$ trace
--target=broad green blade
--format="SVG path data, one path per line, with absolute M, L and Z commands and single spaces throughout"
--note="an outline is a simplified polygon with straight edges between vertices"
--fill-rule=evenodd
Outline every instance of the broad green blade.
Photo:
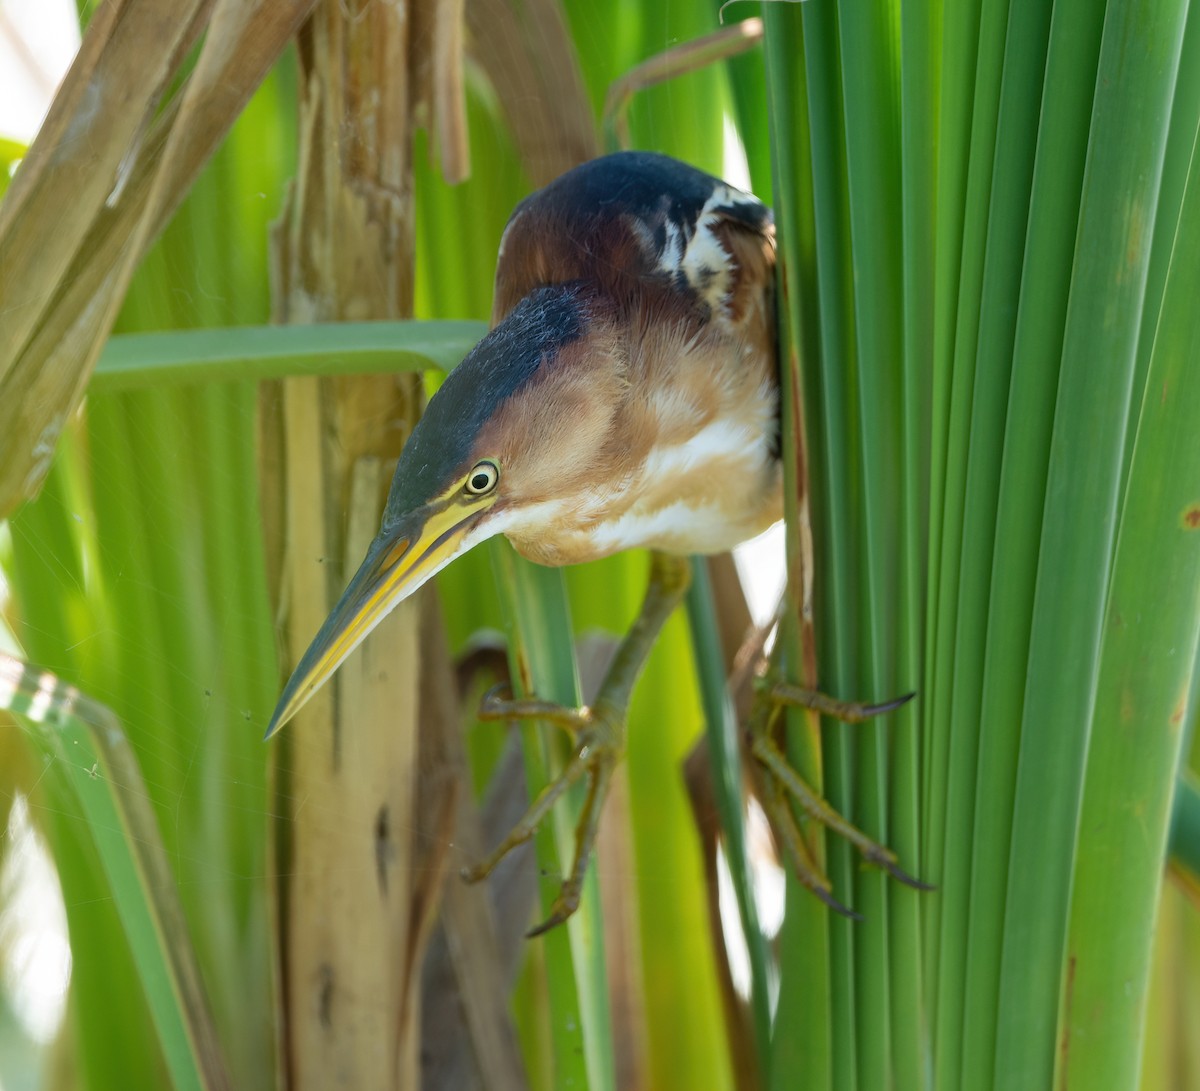
M 925 566 L 929 548 L 929 489 L 934 300 L 933 293 L 936 212 L 936 161 L 932 154 L 940 76 L 934 57 L 943 15 L 939 5 L 923 0 L 901 7 L 900 46 L 903 346 L 901 433 L 902 480 L 898 530 L 899 602 L 897 607 L 896 692 L 917 691 L 917 698 L 894 715 L 890 780 L 895 787 L 890 805 L 889 845 L 911 872 L 929 881 L 934 865 L 923 853 L 922 712 L 927 695 L 921 692 L 927 622 L 924 611 L 930 581 Z M 922 919 L 937 896 L 892 888 L 890 906 L 890 929 L 892 1041 L 895 1069 L 909 1081 L 927 1080 L 927 1035 L 931 984 L 924 976 Z
M 209 1011 L 200 972 L 171 870 L 142 776 L 123 729 L 111 711 L 49 673 L 0 652 L 0 708 L 17 713 L 27 723 L 37 745 L 66 770 L 103 865 L 109 889 L 122 922 L 155 1024 L 171 1078 L 177 1090 L 232 1088 Z
M 1147 14 L 1138 3 L 1115 0 L 1106 12 L 1063 345 L 1035 593 L 1014 812 L 996 1043 L 996 1087 L 1015 1089 L 1049 1085 L 1059 1048 L 1054 1031 L 1062 977 L 1073 859 L 1088 745 L 1096 709 L 1103 624 L 1110 584 L 1121 475 L 1152 231 L 1187 2 L 1163 3 Z
M 975 153 L 985 160 L 987 187 L 974 207 L 977 257 L 972 261 L 972 316 L 956 349 L 955 369 L 973 369 L 969 403 L 963 405 L 966 457 L 960 460 L 963 503 L 956 620 L 944 630 L 953 651 L 953 664 L 944 677 L 953 688 L 946 708 L 951 736 L 942 874 L 944 883 L 938 1012 L 938 1072 L 952 1083 L 961 1065 L 964 1018 L 982 1004 L 982 1018 L 989 1018 L 990 1002 L 985 992 L 965 996 L 964 978 L 973 959 L 991 960 L 993 952 L 968 943 L 967 920 L 975 861 L 972 844 L 977 799 L 989 797 L 976 786 L 980 734 L 962 727 L 980 719 L 1000 475 L 1036 142 L 1028 138 L 1038 125 L 1050 13 L 1044 5 L 1018 0 L 1007 9 L 1007 35 L 1002 56 L 988 54 L 992 61 L 987 138 L 972 145 Z M 966 304 L 965 294 L 960 294 L 960 311 Z
M 735 717 L 725 683 L 719 634 L 716 629 L 715 608 L 707 567 L 700 558 L 693 560 L 687 607 L 717 799 L 720 807 L 724 844 L 750 961 L 750 998 L 761 1071 L 766 1071 L 770 1037 L 768 954 L 761 927 L 746 840 L 742 769 Z
M 1158 314 L 1145 316 L 1156 326 L 1120 520 L 1104 627 L 1093 734 L 1088 758 L 1067 949 L 1071 978 L 1071 1001 L 1061 1017 L 1057 1084 L 1133 1086 L 1139 1072 L 1151 951 L 1185 719 L 1197 692 L 1195 671 L 1200 640 L 1200 503 L 1195 486 L 1200 479 L 1200 444 L 1195 442 L 1194 425 L 1200 417 L 1200 309 L 1194 303 L 1200 296 L 1200 161 L 1196 145 Z M 1123 896 L 1112 897 L 1113 883 L 1119 877 Z
M 106 343 L 88 388 L 95 394 L 180 383 L 276 379 L 285 377 L 344 375 L 421 370 L 449 371 L 486 332 L 484 323 L 465 321 L 403 321 L 391 322 L 334 323 L 299 326 L 240 327 L 115 335 Z
M 650 1086 L 710 1086 L 715 1089 L 739 1086 L 740 1073 L 731 1071 L 728 1035 L 724 1032 L 703 859 L 685 779 L 684 763 L 703 728 L 698 679 L 682 608 L 665 623 L 633 692 L 629 712 L 625 773 L 628 781 L 630 862 L 634 873 L 623 878 L 635 891 L 630 917 L 636 924 L 640 955 L 635 987 L 645 1002 L 646 1080 Z M 584 568 L 566 570 L 576 628 L 584 637 L 596 629 L 619 640 L 637 619 L 647 588 L 647 556 L 640 551 L 606 559 Z M 716 684 L 723 683 L 723 670 L 717 668 Z
M 980 709 L 975 822 L 970 860 L 970 916 L 963 939 L 969 940 L 966 985 L 948 996 L 944 1038 L 939 1034 L 936 1048 L 949 1059 L 962 1049 L 961 1072 L 986 1082 L 995 1057 L 999 979 L 1013 803 L 1039 546 L 1072 256 L 1074 250 L 1101 27 L 1097 4 L 1069 2 L 1055 5 L 1050 31 L 1014 341 L 1012 369 L 1008 399 L 987 620 L 987 652 Z M 956 1086 L 962 1075 L 950 1061 L 938 1075 L 948 1089 Z M 960 996 L 964 1007 L 962 1031 L 953 1024 Z M 963 884 L 968 876 L 945 876 L 946 883 Z
M 826 155 L 839 144 L 828 132 L 828 112 L 816 109 L 822 98 L 809 88 L 824 69 L 810 76 L 808 65 L 808 31 L 800 7 L 767 4 L 764 11 L 766 64 L 771 125 L 776 224 L 787 295 L 781 295 L 781 395 L 783 404 L 786 511 L 789 519 L 788 562 L 794 581 L 788 592 L 794 606 L 804 592 L 794 584 L 801 573 L 801 541 L 797 505 L 800 487 L 812 489 L 815 504 L 828 484 L 811 474 L 805 487 L 799 477 L 807 470 L 799 461 L 799 439 L 805 429 L 810 461 L 823 455 L 828 428 L 837 431 L 845 418 L 804 396 L 817 385 L 801 379 L 819 375 L 822 359 L 836 354 L 840 328 L 834 290 L 840 285 L 826 270 L 818 282 L 816 262 L 833 260 L 838 248 L 838 214 L 824 203 L 836 199 L 837 155 Z M 788 875 L 786 911 L 780 937 L 780 991 L 772 1037 L 768 1087 L 780 1089 L 802 1086 L 815 1089 L 832 1087 L 835 1068 L 834 1037 L 852 1032 L 844 996 L 833 991 L 848 980 L 845 943 L 833 951 L 830 933 L 837 928 L 824 907 Z M 811 786 L 829 793 L 840 770 L 823 761 L 819 737 L 812 731 L 809 716 L 788 715 L 788 755 Z M 800 615 L 789 610 L 781 627 L 785 667 L 804 682 Z M 843 847 L 817 833 L 818 860 L 824 860 L 836 888 L 847 890 Z M 828 522 L 813 527 L 818 557 L 828 556 Z M 815 95 L 810 127 L 809 95 Z
M 898 678 L 897 622 L 901 602 L 904 458 L 902 441 L 903 391 L 901 136 L 898 27 L 888 14 L 888 4 L 877 0 L 837 11 L 847 160 L 850 242 L 854 287 L 854 333 L 858 363 L 857 384 L 847 391 L 858 423 L 858 448 L 849 450 L 857 508 L 843 532 L 858 524 L 863 544 L 852 579 L 860 632 L 852 663 L 825 657 L 822 665 L 831 668 L 824 685 L 845 698 L 880 702 L 915 688 L 917 677 Z M 895 889 L 880 869 L 858 869 L 853 904 L 865 919 L 854 928 L 857 1048 L 857 1075 L 863 1086 L 915 1086 L 920 1079 L 919 1054 L 911 1040 L 905 1042 L 902 1069 L 896 1066 L 893 1045 L 893 988 L 897 989 L 909 1014 L 920 1010 L 915 958 L 893 959 L 889 944 L 891 906 L 898 900 L 914 910 L 915 892 Z M 889 753 L 915 745 L 913 711 L 898 717 L 878 717 L 852 728 L 829 723 L 826 732 L 852 732 L 855 762 L 852 820 L 877 842 L 890 843 L 889 811 L 894 793 L 908 810 L 917 804 L 917 781 L 899 782 L 889 775 Z M 910 1033 L 915 1025 L 906 1016 L 900 1023 Z M 906 976 L 892 982 L 893 970 Z
M 598 883 L 594 863 L 588 869 L 579 909 L 567 922 L 532 941 L 545 945 L 555 1085 L 603 1089 L 614 1087 L 613 1056 Z M 581 703 L 569 611 L 562 572 L 531 564 L 518 557 L 507 543 L 499 540 L 491 546 L 503 604 L 509 620 L 510 658 L 517 695 L 536 694 L 539 698 L 575 708 Z M 578 784 L 560 800 L 534 840 L 539 867 L 542 913 L 546 915 L 574 858 L 574 832 L 586 785 Z M 559 774 L 570 747 L 555 727 L 535 723 L 525 746 L 527 777 L 531 799 Z

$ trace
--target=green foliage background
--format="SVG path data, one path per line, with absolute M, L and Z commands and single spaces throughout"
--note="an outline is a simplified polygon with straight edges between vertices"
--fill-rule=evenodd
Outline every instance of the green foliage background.
M 727 117 L 744 145 L 756 192 L 774 198 L 785 270 L 786 381 L 801 387 L 809 463 L 815 540 L 817 648 L 823 689 L 870 700 L 916 688 L 920 698 L 902 713 L 854 730 L 826 724 L 818 750 L 797 723 L 794 756 L 832 802 L 939 890 L 920 896 L 861 868 L 843 843 L 824 847 L 834 888 L 865 920 L 833 918 L 789 882 L 784 926 L 770 960 L 751 960 L 764 1083 L 777 1088 L 1200 1087 L 1200 928 L 1178 891 L 1160 892 L 1172 787 L 1194 723 L 1200 540 L 1186 518 L 1200 500 L 1200 161 L 1200 12 L 1184 0 L 904 0 L 763 5 L 767 39 L 759 50 L 640 93 L 630 113 L 633 142 L 722 173 Z M 261 735 L 280 681 L 259 524 L 255 381 L 209 378 L 231 338 L 250 369 L 261 355 L 236 329 L 269 320 L 267 232 L 295 167 L 295 75 L 289 59 L 266 82 L 137 274 L 115 332 L 205 330 L 173 380 L 110 380 L 130 342 L 114 341 L 41 495 L 8 523 L 2 553 L 23 654 L 116 711 L 153 806 L 234 1086 L 279 1086 L 272 798 Z M 692 642 L 684 616 L 669 624 L 635 699 L 627 755 L 647 1087 L 744 1087 L 730 1054 L 706 916 L 705 879 L 679 769 L 704 721 Z M 114 890 L 79 776 L 86 737 L 47 733 L 0 769 L 5 799 L 24 792 L 52 849 L 68 910 L 73 961 L 65 1066 L 46 1085 L 152 1087 L 196 1062 L 165 1054 L 121 917 L 122 900 L 146 900 L 142 885 Z M 416 181 L 418 319 L 486 320 L 497 243 L 510 210 L 531 188 L 490 87 L 473 67 L 468 82 L 473 177 L 451 188 L 420 153 Z M 451 644 L 517 619 L 536 656 L 537 625 L 623 631 L 643 593 L 645 558 L 627 555 L 556 576 L 497 566 L 481 552 L 438 578 Z M 532 1086 L 615 1086 L 604 984 L 594 960 L 564 938 L 532 952 L 512 1001 Z M 716 5 L 564 2 L 591 101 L 598 113 L 609 84 L 649 55 L 717 28 Z M 445 366 L 472 327 L 445 327 L 395 366 Z M 546 980 L 578 990 L 585 1019 L 563 1038 Z M 573 666 L 542 658 L 548 686 L 573 684 Z M 367 354 L 366 333 L 345 329 L 340 352 Z M 782 634 L 798 670 L 800 632 Z M 481 767 L 492 742 L 474 738 Z

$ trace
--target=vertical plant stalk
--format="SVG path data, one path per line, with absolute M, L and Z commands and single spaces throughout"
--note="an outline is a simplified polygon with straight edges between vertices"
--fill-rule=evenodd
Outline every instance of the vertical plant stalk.
M 418 755 L 418 599 L 397 608 L 296 719 L 280 780 L 291 819 L 284 957 L 289 1071 L 293 1088 L 412 1087 L 419 1071 L 419 968 L 432 898 L 420 886 L 414 832 L 423 825 L 416 812 Z M 411 166 L 412 120 L 418 107 L 429 105 L 428 82 L 443 88 L 459 41 L 458 4 L 436 0 L 410 7 L 376 4 L 354 11 L 332 0 L 319 5 L 300 33 L 300 170 L 274 234 L 275 312 L 283 322 L 406 318 L 412 313 L 414 236 Z M 291 663 L 296 663 L 377 531 L 390 469 L 419 410 L 420 386 L 416 376 L 364 376 L 351 378 L 291 379 L 267 394 L 264 415 L 268 547 L 281 568 L 280 596 L 286 607 L 285 645 Z M 432 39 L 436 64 L 417 63 Z
M 854 282 L 854 338 L 858 354 L 857 380 L 848 389 L 857 424 L 857 450 L 829 452 L 829 457 L 850 458 L 853 502 L 849 512 L 861 528 L 862 546 L 850 596 L 859 617 L 858 639 L 851 661 L 830 658 L 828 676 L 836 691 L 880 701 L 917 684 L 911 673 L 898 685 L 898 614 L 903 594 L 900 562 L 904 533 L 900 503 L 904 487 L 902 419 L 903 302 L 901 132 L 897 41 L 886 3 L 861 3 L 838 12 L 851 258 Z M 853 931 L 857 1076 L 864 1087 L 916 1086 L 920 1078 L 919 1053 L 910 1039 L 898 1055 L 893 1052 L 892 989 L 901 991 L 906 1014 L 919 1007 L 916 959 L 894 957 L 888 938 L 893 906 L 904 905 L 914 922 L 917 892 L 890 883 L 881 869 L 860 869 L 854 880 L 854 903 L 865 919 Z M 889 766 L 889 755 L 915 751 L 915 723 L 911 708 L 898 716 L 876 717 L 854 730 L 854 821 L 876 840 L 889 843 L 889 808 L 898 803 L 912 809 L 917 791 L 916 776 L 904 783 Z M 832 617 L 824 624 L 841 626 L 843 618 Z M 900 1028 L 911 1032 L 913 1025 L 902 1018 Z
M 1139 1076 L 1153 940 L 1167 846 L 1171 803 L 1189 708 L 1194 706 L 1200 615 L 1200 448 L 1192 434 L 1200 412 L 1200 314 L 1195 307 L 1200 271 L 1200 160 L 1194 153 L 1157 325 L 1125 493 L 1105 621 L 1092 745 L 1089 752 L 1067 947 L 1068 998 L 1061 1018 L 1056 1087 L 1135 1086 Z
M 614 1058 L 599 885 L 594 862 L 589 862 L 578 909 L 561 927 L 552 928 L 534 941 L 544 947 L 554 1082 L 556 1086 L 603 1089 L 614 1087 Z M 536 565 L 519 557 L 508 543 L 497 540 L 491 546 L 501 597 L 508 618 L 513 686 L 522 695 L 534 694 L 571 708 L 582 702 L 564 579 L 561 570 Z M 543 914 L 549 912 L 575 852 L 575 833 L 587 787 L 579 782 L 565 793 L 534 837 Z M 548 725 L 539 723 L 526 727 L 526 778 L 532 797 L 559 774 L 569 757 L 569 743 Z
M 535 186 L 545 185 L 566 170 L 600 154 L 595 125 L 585 90 L 578 56 L 558 0 L 525 0 L 519 6 L 507 0 L 471 0 L 466 7 L 466 24 L 474 43 L 473 58 L 486 74 L 499 100 L 526 173 Z
M 503 822 L 489 821 L 472 799 L 467 754 L 459 722 L 461 697 L 438 609 L 431 602 L 422 614 L 422 662 L 420 699 L 423 722 L 433 726 L 421 739 L 419 805 L 422 814 L 445 814 L 445 820 L 425 831 L 426 841 L 441 835 L 440 843 L 431 845 L 429 856 L 439 853 L 450 861 L 440 891 L 440 938 L 435 936 L 423 965 L 422 1088 L 484 1087 L 501 1091 L 521 1091 L 529 1086 L 510 1015 L 512 983 L 524 946 L 520 938 L 524 928 L 506 928 L 514 914 L 501 912 L 501 903 L 526 906 L 520 921 L 527 919 L 533 899 L 533 883 L 513 882 L 511 872 L 494 874 L 485 886 L 464 884 L 460 872 L 486 856 L 484 829 L 504 828 Z M 513 823 L 524 813 L 523 782 L 519 783 L 522 797 L 514 808 Z M 425 897 L 439 900 L 434 883 L 424 883 Z
M 1089 739 L 1096 714 L 1105 608 L 1110 591 L 1122 468 L 1153 226 L 1187 3 L 1182 0 L 1157 5 L 1150 14 L 1133 0 L 1116 0 L 1107 5 L 1068 302 L 1033 613 L 1011 841 L 1012 869 L 1008 880 L 996 1042 L 995 1086 L 1001 1090 L 1048 1086 L 1056 1061 L 1055 1025 L 1064 972 L 1070 893 Z
M 961 264 L 969 157 L 964 150 L 969 146 L 979 37 L 980 2 L 946 5 L 940 28 L 941 57 L 936 69 L 939 91 L 935 115 L 933 188 L 936 198 L 931 280 L 921 290 L 932 294 L 929 462 L 929 512 L 925 599 L 926 626 L 922 680 L 922 858 L 927 867 L 926 879 L 942 884 L 947 801 L 946 781 L 951 741 L 948 702 L 950 688 L 945 667 L 938 664 L 938 648 L 945 643 L 948 620 L 940 619 L 947 593 L 942 590 L 942 556 L 947 556 L 946 576 L 957 574 L 957 541 L 943 514 L 950 492 L 948 481 L 952 436 L 951 405 L 954 386 L 953 351 Z M 932 897 L 922 915 L 923 946 L 922 955 L 930 1023 L 936 1022 L 940 1000 L 938 988 L 942 895 Z
M 814 173 L 805 28 L 801 11 L 767 4 L 764 21 L 776 218 L 783 275 L 779 299 L 781 396 L 784 445 L 787 594 L 788 607 L 780 625 L 785 667 L 799 684 L 816 689 L 817 679 L 813 607 L 813 533 L 809 518 L 809 465 L 805 458 L 824 441 L 822 414 L 802 402 L 805 372 L 817 366 L 818 344 L 816 265 L 819 250 L 812 226 L 831 223 L 813 216 L 820 196 Z M 789 875 L 785 918 L 780 940 L 780 994 L 771 1048 L 769 1087 L 782 1089 L 802 1083 L 812 1089 L 833 1087 L 835 1018 L 832 982 L 835 973 L 828 911 Z M 791 709 L 787 716 L 788 754 L 801 776 L 818 792 L 824 790 L 826 773 L 816 715 Z M 812 834 L 815 861 L 828 867 L 824 835 L 818 828 Z
M 1103 10 L 1088 0 L 1063 0 L 1051 14 L 1038 116 L 1038 130 L 1015 324 L 988 602 L 986 656 L 980 700 L 972 846 L 964 861 L 970 867 L 965 978 L 957 981 L 955 968 L 943 965 L 929 983 L 938 997 L 935 1030 L 935 1063 L 941 1087 L 956 1088 L 966 1073 L 986 1089 L 996 1053 L 997 1011 L 1010 865 L 1010 845 L 1034 602 L 1039 579 L 1039 544 L 1046 505 L 1046 489 L 1066 317 L 1103 20 Z M 945 871 L 946 847 L 954 831 L 945 805 L 949 760 L 929 785 L 929 825 L 937 828 L 935 861 L 943 864 L 937 879 L 945 888 L 967 879 Z M 937 699 L 949 706 L 953 676 L 948 670 L 936 672 Z M 1015 53 L 1028 65 L 1035 51 L 1028 41 Z M 949 920 L 937 898 L 931 916 L 940 924 Z M 967 439 L 961 429 L 950 444 L 952 450 L 963 450 Z M 1034 25 L 1016 13 L 1014 25 L 1029 33 Z M 932 724 L 936 748 L 940 723 L 950 730 L 949 717 Z M 930 506 L 933 512 L 945 509 L 944 495 Z M 931 555 L 931 588 L 937 559 Z M 961 1005 L 961 1029 L 954 1019 Z
M 1010 473 L 1004 450 L 1012 384 L 1012 368 L 1037 142 L 1029 140 L 1041 116 L 1051 12 L 1037 1 L 1019 0 L 984 11 L 971 152 L 964 251 L 959 291 L 951 431 L 955 468 L 946 472 L 954 513 L 944 524 L 956 528 L 942 555 L 946 566 L 956 554 L 956 572 L 942 576 L 947 591 L 941 653 L 952 656 L 939 675 L 946 687 L 938 730 L 949 731 L 943 850 L 941 858 L 939 993 L 945 1001 L 938 1012 L 936 1069 L 947 1087 L 980 1070 L 976 1062 L 964 1060 L 993 1014 L 994 992 L 966 984 L 996 957 L 993 949 L 977 941 L 967 922 L 982 904 L 976 893 L 994 872 L 997 855 L 973 839 L 994 820 L 986 770 L 996 760 L 997 732 L 963 728 L 987 720 L 983 712 L 991 634 L 1002 603 L 1011 601 L 1010 570 L 995 562 L 1002 470 Z M 1016 690 L 1010 676 L 1001 677 L 998 684 Z
M 909 787 L 909 798 L 892 796 L 888 845 L 923 878 L 930 876 L 930 862 L 923 856 L 921 834 L 923 729 L 923 678 L 927 573 L 924 565 L 928 550 L 931 406 L 934 301 L 933 294 L 935 223 L 937 210 L 935 145 L 939 75 L 933 52 L 941 32 L 942 14 L 938 4 L 923 0 L 902 7 L 900 34 L 900 100 L 902 193 L 903 377 L 902 451 L 904 469 L 901 518 L 897 661 L 899 692 L 911 687 L 919 696 L 895 716 L 901 734 L 892 755 L 892 778 Z M 897 1072 L 913 1072 L 928 1044 L 929 984 L 923 975 L 923 922 L 932 893 L 914 899 L 893 886 L 890 941 L 893 1045 Z
M 706 743 L 712 798 L 718 810 L 723 842 L 750 964 L 749 1025 L 755 1051 L 752 1059 L 755 1069 L 737 1068 L 737 1074 L 749 1085 L 759 1085 L 768 1064 L 770 1037 L 770 1008 L 768 990 L 768 954 L 756 903 L 745 828 L 743 792 L 744 777 L 736 715 L 728 691 L 716 620 L 717 611 L 708 566 L 694 557 L 687 603 L 693 650 L 697 663 L 706 728 Z M 726 998 L 725 1013 L 728 1022 L 742 1017 L 731 996 Z M 740 1036 L 736 1027 L 730 1026 L 731 1050 L 737 1057 Z M 714 842 L 712 862 L 715 871 L 716 846 Z

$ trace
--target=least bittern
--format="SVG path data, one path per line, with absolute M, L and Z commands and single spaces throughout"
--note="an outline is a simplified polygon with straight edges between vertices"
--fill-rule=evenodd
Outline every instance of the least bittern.
M 468 876 L 481 879 L 507 851 L 529 838 L 567 786 L 586 776 L 590 786 L 578 828 L 575 861 L 549 918 L 535 933 L 564 920 L 576 908 L 609 778 L 623 748 L 625 719 L 631 690 L 661 627 L 686 592 L 689 554 L 722 552 L 767 528 L 783 514 L 774 297 L 775 243 L 772 215 L 759 199 L 662 155 L 626 152 L 597 159 L 564 175 L 519 205 L 501 238 L 492 329 L 450 374 L 430 402 L 399 458 L 380 530 L 363 563 L 294 671 L 271 719 L 268 736 L 286 722 L 389 610 L 460 554 L 496 534 L 504 534 L 523 556 L 546 565 L 571 565 L 639 546 L 654 550 L 647 598 L 592 707 L 570 710 L 533 699 L 484 702 L 489 718 L 537 717 L 560 725 L 574 736 L 575 756 L 492 855 Z M 772 798 L 771 816 L 802 881 L 836 909 L 827 881 L 808 854 L 786 797 L 851 839 L 867 858 L 909 882 L 890 853 L 845 822 L 799 779 L 762 728 L 751 747 Z M 895 706 L 853 706 L 794 690 L 782 695 L 852 719 Z

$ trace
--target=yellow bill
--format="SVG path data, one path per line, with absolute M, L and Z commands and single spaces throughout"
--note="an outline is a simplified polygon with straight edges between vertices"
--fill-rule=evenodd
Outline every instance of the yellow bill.
M 289 721 L 348 656 L 400 601 L 409 596 L 464 549 L 468 533 L 485 512 L 477 509 L 465 514 L 461 504 L 451 502 L 420 510 L 381 532 L 372 544 L 366 558 L 301 659 L 281 695 L 264 737 L 268 738 Z

